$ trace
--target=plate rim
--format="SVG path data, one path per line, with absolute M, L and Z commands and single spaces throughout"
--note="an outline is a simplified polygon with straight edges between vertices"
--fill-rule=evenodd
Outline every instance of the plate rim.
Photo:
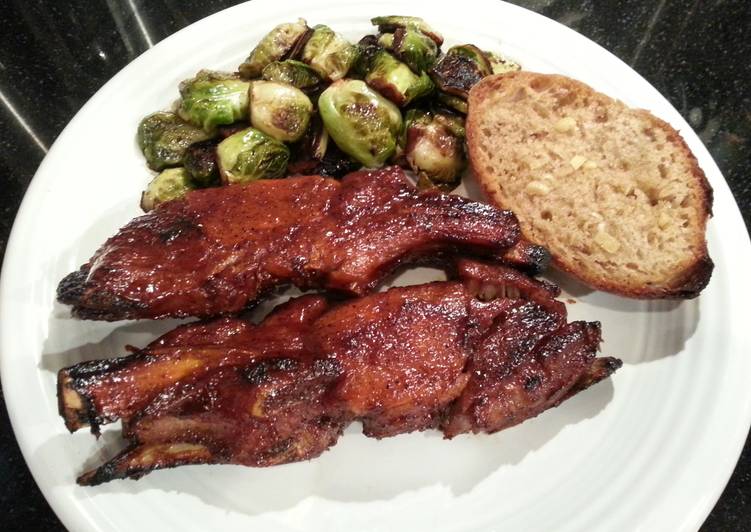
M 8 239 L 0 277 L 0 378 L 4 392 L 12 388 L 8 381 L 12 370 L 8 366 L 12 359 L 7 353 L 11 350 L 11 334 L 6 323 L 11 313 L 10 302 L 6 296 L 10 282 L 7 272 L 18 260 L 16 256 L 21 248 L 22 230 L 28 226 L 32 208 L 46 182 L 51 178 L 45 170 L 52 154 L 57 152 L 67 131 L 119 82 L 127 77 L 129 73 L 165 47 L 166 43 L 173 42 L 212 19 L 227 16 L 230 11 L 247 9 L 248 4 L 259 5 L 272 4 L 272 0 L 253 0 L 226 8 L 196 21 L 166 37 L 151 48 L 146 50 L 127 64 L 97 90 L 75 114 L 62 130 L 37 169 L 25 193 L 17 212 Z M 681 124 L 681 136 L 692 139 L 692 150 L 702 150 L 697 158 L 713 166 L 710 173 L 722 177 L 721 181 L 712 184 L 716 194 L 729 195 L 734 211 L 723 214 L 729 218 L 728 224 L 746 229 L 738 206 L 722 173 L 706 147 L 689 125 L 667 99 L 643 77 L 611 52 L 573 29 L 534 11 L 503 1 L 504 7 L 528 17 L 537 17 L 567 33 L 574 39 L 583 39 L 588 47 L 596 47 L 599 54 L 606 53 L 609 60 L 618 63 L 650 88 L 665 107 L 670 109 L 676 114 L 668 121 Z M 41 465 L 32 460 L 29 438 L 19 414 L 18 398 L 12 395 L 5 395 L 6 407 L 16 439 L 25 461 L 38 487 L 53 510 L 64 524 L 72 530 L 84 529 L 102 530 L 97 524 L 78 511 L 77 505 L 71 505 L 69 497 L 40 481 L 42 477 Z M 751 425 L 751 389 L 736 416 L 743 422 L 734 425 L 733 452 L 724 454 L 718 474 L 725 481 L 712 484 L 712 494 L 706 494 L 692 510 L 687 513 L 683 524 L 698 529 L 709 514 L 725 488 L 738 461 Z M 751 240 L 745 230 L 745 239 L 741 236 L 739 262 L 751 266 Z M 360 0 L 353 2 L 335 0 L 347 4 L 371 5 Z M 481 6 L 486 0 L 470 0 Z

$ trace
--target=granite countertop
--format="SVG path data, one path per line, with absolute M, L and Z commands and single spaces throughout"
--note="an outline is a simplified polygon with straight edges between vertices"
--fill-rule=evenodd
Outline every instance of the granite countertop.
M 193 0 L 124 0 L 52 2 L 32 0 L 6 2 L 0 22 L 0 168 L 4 186 L 0 199 L 0 257 L 4 251 L 13 220 L 27 186 L 51 144 L 82 105 L 115 73 L 149 47 L 192 22 L 238 2 L 223 0 L 204 2 Z M 747 226 L 751 218 L 751 2 L 745 0 L 521 0 L 513 2 L 530 8 L 571 27 L 613 52 L 645 77 L 671 101 L 701 137 L 722 170 L 740 206 Z M 0 478 L 0 530 L 65 530 L 34 483 L 17 446 L 4 406 L 0 406 Z M 725 491 L 703 527 L 704 531 L 751 531 L 751 443 L 747 443 L 737 467 Z

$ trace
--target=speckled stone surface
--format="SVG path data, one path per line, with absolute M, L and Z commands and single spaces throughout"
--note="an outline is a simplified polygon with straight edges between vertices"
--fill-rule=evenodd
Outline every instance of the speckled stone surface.
M 66 2 L 5 0 L 0 19 L 0 207 L 0 256 L 4 251 L 13 220 L 28 183 L 47 150 L 74 114 L 108 79 L 147 48 L 190 23 L 237 2 L 225 0 L 142 0 L 70 1 Z M 568 25 L 613 52 L 656 86 L 692 125 L 717 161 L 741 208 L 747 227 L 751 219 L 751 7 L 749 0 L 526 0 L 515 2 Z M 0 531 L 64 530 L 35 485 L 16 443 L 3 405 L 0 414 Z M 728 486 L 701 530 L 706 531 L 751 531 L 751 446 L 748 442 Z

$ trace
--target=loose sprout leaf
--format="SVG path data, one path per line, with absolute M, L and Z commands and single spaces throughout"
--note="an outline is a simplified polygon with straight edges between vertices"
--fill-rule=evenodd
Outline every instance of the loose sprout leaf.
M 381 32 L 393 32 L 398 28 L 410 28 L 420 31 L 429 37 L 440 47 L 443 42 L 443 38 L 441 34 L 436 31 L 430 26 L 420 17 L 404 16 L 383 16 L 371 18 L 371 23 L 377 26 Z
M 466 100 L 454 95 L 448 94 L 441 91 L 437 91 L 436 96 L 437 100 L 442 104 L 460 113 L 465 114 L 468 112 L 468 105 Z
M 195 78 L 181 82 L 180 91 L 182 98 L 178 112 L 183 119 L 209 132 L 213 132 L 217 126 L 231 124 L 237 121 L 247 119 L 248 115 L 248 96 L 249 82 L 241 80 L 231 74 L 219 73 L 208 71 L 200 71 Z
M 331 137 L 340 149 L 367 167 L 379 167 L 395 152 L 397 136 L 402 126 L 401 114 L 395 105 L 359 80 L 341 80 L 334 83 L 320 95 L 318 105 L 322 120 Z
M 357 47 L 325 25 L 318 25 L 313 30 L 312 34 L 305 45 L 302 52 L 302 60 L 309 65 L 322 77 L 330 81 L 335 81 L 345 77 L 357 58 Z
M 280 24 L 265 35 L 243 63 L 238 68 L 240 75 L 245 79 L 254 79 L 259 77 L 266 66 L 273 62 L 282 60 L 290 54 L 301 39 L 305 37 L 309 30 L 305 19 L 298 19 L 297 22 Z
M 280 141 L 287 142 L 293 142 L 299 140 L 304 134 L 308 126 L 313 110 L 313 105 L 309 98 L 299 89 L 289 84 L 262 80 L 251 82 L 250 97 L 250 116 L 252 126 Z
M 366 35 L 358 42 L 357 47 L 358 51 L 357 58 L 350 71 L 349 76 L 358 79 L 364 79 L 367 74 L 371 69 L 373 59 L 377 53 L 383 49 L 379 42 L 379 38 L 374 35 Z
M 192 190 L 196 187 L 192 182 L 189 175 L 185 169 L 181 167 L 165 169 L 151 181 L 142 195 L 141 204 L 141 208 L 147 212 L 151 210 L 160 204 L 183 197 L 188 191 Z
M 385 49 L 392 50 L 394 45 L 394 33 L 383 33 L 378 37 L 377 41 L 378 45 Z
M 220 142 L 217 148 L 217 156 L 221 177 L 225 184 L 243 183 L 259 179 L 284 177 L 291 150 L 287 146 L 262 132 L 251 127 L 233 134 Z
M 147 116 L 140 122 L 137 133 L 138 144 L 150 168 L 158 171 L 168 167 L 180 165 L 186 151 L 191 144 L 209 138 L 209 135 L 202 130 L 180 119 L 176 114 L 169 112 L 157 112 Z

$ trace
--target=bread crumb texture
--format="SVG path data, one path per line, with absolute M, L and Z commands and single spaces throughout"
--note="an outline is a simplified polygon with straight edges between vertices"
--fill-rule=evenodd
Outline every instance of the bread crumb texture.
M 593 287 L 636 297 L 694 297 L 707 283 L 712 267 L 706 250 L 705 233 L 707 219 L 711 212 L 711 188 L 685 142 L 671 126 L 643 110 L 632 109 L 582 83 L 563 76 L 518 72 L 485 78 L 472 89 L 469 96 L 468 147 L 473 171 L 492 201 L 517 213 L 526 238 L 548 247 L 557 265 Z

